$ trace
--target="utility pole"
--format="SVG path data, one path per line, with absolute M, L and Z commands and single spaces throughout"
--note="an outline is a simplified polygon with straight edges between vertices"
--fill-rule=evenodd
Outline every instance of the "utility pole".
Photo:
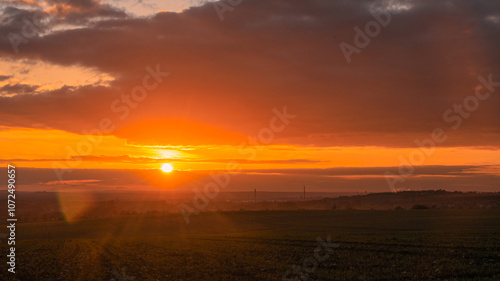
M 303 192 L 304 194 L 303 197 L 305 201 L 306 195 L 306 188 L 304 185 L 304 191 Z
M 257 196 L 256 189 L 254 189 L 254 201 L 257 202 Z

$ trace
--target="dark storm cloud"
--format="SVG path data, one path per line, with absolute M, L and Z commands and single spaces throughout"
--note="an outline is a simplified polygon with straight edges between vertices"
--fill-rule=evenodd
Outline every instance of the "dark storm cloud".
M 12 55 L 12 48 L 10 45 L 9 36 L 14 33 L 17 34 L 22 34 L 23 30 L 30 38 L 36 36 L 40 33 L 46 32 L 51 26 L 44 20 L 49 16 L 41 10 L 31 9 L 24 9 L 11 6 L 7 6 L 2 12 L 0 25 L 0 41 L 2 45 L 2 51 L 9 51 Z M 35 25 L 36 29 L 36 32 L 30 27 Z M 27 25 L 31 25 L 28 30 Z
M 23 98 L 15 97 L 0 99 L 0 111 L 4 125 L 28 126 L 35 121 L 51 127 L 80 132 L 82 128 L 95 128 L 95 121 L 110 114 L 109 103 L 117 88 L 126 93 L 141 82 L 147 65 L 158 65 L 173 74 L 153 92 L 121 126 L 126 126 L 152 118 L 181 119 L 206 123 L 245 135 L 253 135 L 268 123 L 273 108 L 287 105 L 289 112 L 297 115 L 292 124 L 276 138 L 276 143 L 342 145 L 414 146 L 413 139 L 426 137 L 437 127 L 448 129 L 452 124 L 443 121 L 443 112 L 473 93 L 479 82 L 476 77 L 492 75 L 494 81 L 500 81 L 500 24 L 488 19 L 500 13 L 500 3 L 492 1 L 461 0 L 453 1 L 319 1 L 247 0 L 230 12 L 226 12 L 222 23 L 211 3 L 180 13 L 160 13 L 151 18 L 124 18 L 98 21 L 85 28 L 55 32 L 33 39 L 23 46 L 18 56 L 64 65 L 81 65 L 96 68 L 119 77 L 113 85 L 114 89 L 88 88 Z M 446 146 L 497 146 L 500 142 L 500 87 L 450 136 Z M 409 8 L 393 13 L 391 20 L 361 53 L 352 56 L 352 63 L 348 64 L 338 45 L 343 42 L 353 44 L 355 34 L 354 27 L 364 28 L 373 18 L 371 10 L 397 8 L 398 3 L 408 4 Z M 91 11 L 96 16 L 96 1 L 82 1 L 64 13 L 71 20 L 71 12 Z M 14 56 L 9 42 L 1 36 L 0 53 L 4 56 Z M 93 115 L 86 118 L 73 113 L 86 111 Z M 135 135 L 120 136 L 133 140 Z M 49 112 L 44 105 L 50 105 L 53 110 Z M 54 116 L 65 116 L 63 122 Z
M 10 79 L 12 76 L 2 75 L 0 75 L 0 82 L 3 81 Z
M 11 1 L 4 3 L 5 7 L 2 16 L 2 21 L 0 27 L 1 34 L 6 36 L 11 32 L 17 33 L 23 36 L 23 29 L 27 30 L 26 34 L 32 33 L 35 28 L 37 35 L 46 32 L 59 25 L 84 25 L 95 19 L 125 18 L 127 16 L 125 12 L 107 4 L 103 4 L 101 0 L 61 0 L 59 1 Z M 44 10 L 41 9 L 42 6 L 46 6 Z M 32 36 L 28 36 L 30 40 Z
M 126 13 L 122 10 L 118 9 L 107 4 L 103 4 L 101 0 L 78 0 L 56 1 L 51 0 L 47 2 L 53 5 L 53 8 L 49 11 L 56 19 L 57 23 L 81 25 L 87 24 L 91 20 L 97 18 L 123 18 L 127 17 Z M 62 2 L 66 2 L 66 5 L 57 5 Z
M 11 84 L 0 87 L 0 93 L 7 94 L 31 94 L 35 92 L 39 87 L 35 85 L 30 85 L 17 83 L 15 84 Z

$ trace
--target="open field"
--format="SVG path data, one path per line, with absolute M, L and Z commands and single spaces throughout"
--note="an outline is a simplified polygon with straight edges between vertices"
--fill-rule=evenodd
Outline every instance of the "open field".
M 131 280 L 126 276 L 134 276 L 136 280 L 282 280 L 284 273 L 294 266 L 302 266 L 304 260 L 314 256 L 314 250 L 318 246 L 317 237 L 326 240 L 330 234 L 332 243 L 341 243 L 309 273 L 302 269 L 308 280 L 500 280 L 500 210 L 443 210 L 375 211 L 333 210 L 329 211 L 269 211 L 247 212 L 210 212 L 193 215 L 188 226 L 179 214 L 126 216 L 106 219 L 83 220 L 71 223 L 63 222 L 30 223 L 17 225 L 17 266 L 15 275 L 8 273 L 5 262 L 0 275 L 0 280 L 113 280 Z M 300 280 L 298 275 L 291 273 L 288 280 Z M 2 257 L 7 251 L 6 244 L 2 243 Z

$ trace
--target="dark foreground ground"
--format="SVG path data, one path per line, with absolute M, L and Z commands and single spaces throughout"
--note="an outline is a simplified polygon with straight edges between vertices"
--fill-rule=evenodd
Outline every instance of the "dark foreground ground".
M 16 274 L 7 273 L 7 250 L 6 241 L 2 237 L 2 268 L 0 280 L 201 280 L 282 280 L 286 271 L 292 271 L 285 280 L 500 280 L 500 210 L 442 210 L 374 211 L 333 210 L 329 211 L 272 211 L 204 213 L 192 216 L 190 225 L 186 225 L 180 215 L 144 215 L 66 222 L 31 223 L 18 225 L 17 238 Z M 332 243 L 341 243 L 332 248 L 326 257 L 324 251 L 316 253 L 323 260 L 318 262 L 314 251 L 319 246 L 318 237 L 326 241 L 329 235 Z

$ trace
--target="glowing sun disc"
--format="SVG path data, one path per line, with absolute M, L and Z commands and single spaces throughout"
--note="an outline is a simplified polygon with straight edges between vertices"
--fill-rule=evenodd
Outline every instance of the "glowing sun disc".
M 166 173 L 169 173 L 173 171 L 173 166 L 170 164 L 166 163 L 162 165 L 161 170 Z

